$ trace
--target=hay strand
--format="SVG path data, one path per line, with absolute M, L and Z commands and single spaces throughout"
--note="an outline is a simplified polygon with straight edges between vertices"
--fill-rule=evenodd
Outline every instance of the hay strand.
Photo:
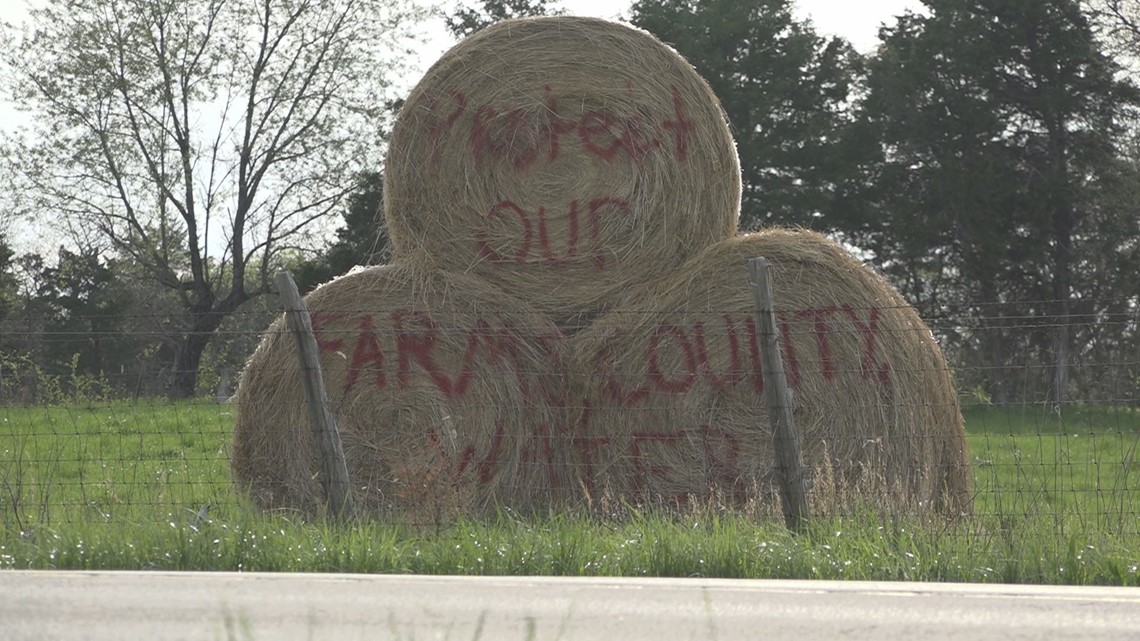
M 557 500 L 567 485 L 553 435 L 561 431 L 564 371 L 557 328 L 521 303 L 470 277 L 386 265 L 353 272 L 327 283 L 306 297 L 321 353 L 321 365 L 341 435 L 355 502 L 361 512 L 399 514 L 408 520 L 431 523 L 479 510 L 497 500 L 520 508 Z M 307 424 L 295 344 L 278 319 L 246 366 L 236 396 L 236 418 L 232 467 L 237 483 L 262 508 L 319 512 L 322 499 L 312 436 Z
M 434 65 L 410 95 L 394 127 L 385 168 L 385 214 L 396 261 L 472 273 L 525 300 L 561 322 L 598 311 L 631 284 L 646 282 L 734 233 L 740 197 L 740 171 L 733 141 L 716 96 L 687 62 L 653 36 L 627 26 L 590 18 L 557 17 L 506 21 L 485 29 L 455 46 Z
M 590 469 L 588 484 L 616 493 L 672 503 L 719 493 L 738 505 L 752 500 L 775 501 L 769 493 L 773 459 L 746 262 L 760 255 L 770 260 L 777 315 L 784 341 L 784 359 L 795 405 L 794 418 L 803 440 L 804 465 L 831 484 L 818 484 L 809 497 L 818 507 L 831 492 L 831 508 L 850 507 L 847 498 L 857 496 L 892 509 L 937 510 L 955 515 L 970 510 L 970 486 L 965 437 L 952 376 L 930 332 L 912 308 L 880 277 L 831 241 L 810 232 L 774 230 L 739 237 L 714 245 L 674 274 L 632 295 L 610 314 L 573 339 L 572 368 L 597 374 L 581 382 L 574 437 L 579 465 Z

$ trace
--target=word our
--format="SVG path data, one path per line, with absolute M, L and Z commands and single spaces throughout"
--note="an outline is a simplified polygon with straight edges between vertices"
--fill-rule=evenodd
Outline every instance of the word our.
M 584 210 L 588 236 L 588 244 L 584 253 L 593 267 L 599 270 L 606 268 L 607 258 L 603 250 L 602 229 L 603 218 L 609 216 L 628 219 L 632 216 L 631 204 L 627 200 L 613 197 L 598 197 L 580 204 L 579 200 L 571 200 L 566 209 L 565 224 L 567 232 L 566 245 L 564 249 L 555 250 L 552 246 L 547 220 L 547 206 L 541 206 L 529 212 L 510 200 L 500 201 L 491 207 L 485 218 L 488 223 L 503 218 L 516 220 L 521 229 L 518 247 L 511 254 L 505 254 L 494 248 L 485 228 L 476 232 L 480 258 L 493 262 L 536 263 L 555 266 L 562 266 L 583 256 L 580 246 L 580 212 Z

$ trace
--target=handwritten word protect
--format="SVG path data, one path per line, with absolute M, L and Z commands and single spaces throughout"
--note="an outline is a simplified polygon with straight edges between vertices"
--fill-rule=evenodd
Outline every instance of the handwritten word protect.
M 539 162 L 556 160 L 565 150 L 565 138 L 577 140 L 583 152 L 605 162 L 613 162 L 623 157 L 638 163 L 658 149 L 666 148 L 677 162 L 687 162 L 695 124 L 686 113 L 680 90 L 672 87 L 671 116 L 652 121 L 641 114 L 622 114 L 603 109 L 588 109 L 573 117 L 563 116 L 551 85 L 545 85 L 542 103 L 529 106 L 473 105 L 466 94 L 455 90 L 427 99 L 426 109 L 430 116 L 426 127 L 433 164 L 439 164 L 441 143 L 448 136 L 461 136 L 470 155 L 477 160 L 503 162 L 519 172 L 532 168 Z

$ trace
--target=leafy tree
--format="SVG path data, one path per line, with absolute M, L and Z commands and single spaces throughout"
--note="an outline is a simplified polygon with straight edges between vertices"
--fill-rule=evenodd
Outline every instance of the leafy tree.
M 125 320 L 129 313 L 136 312 L 129 294 L 111 269 L 94 251 L 74 252 L 61 248 L 55 265 L 44 268 L 40 276 L 36 296 L 42 308 L 50 311 L 44 323 L 45 342 L 41 362 L 46 370 L 99 377 L 131 364 L 135 355 L 137 337 L 125 332 Z
M 465 3 L 454 13 L 445 18 L 448 31 L 457 38 L 464 38 L 492 24 L 507 19 L 557 14 L 553 8 L 551 0 L 479 0 L 474 3 Z
M 5 253 L 8 257 L 0 279 L 4 282 L 3 313 L 0 317 L 0 353 L 21 353 L 31 356 L 39 351 L 44 324 L 48 316 L 37 296 L 38 289 L 45 263 L 43 257 L 35 253 L 29 253 L 16 256 L 9 248 Z
M 9 85 L 17 103 L 25 105 L 35 117 L 35 131 L 8 144 L 5 157 L 11 189 L 19 194 L 21 210 L 59 212 L 79 233 L 95 237 L 145 270 L 150 279 L 177 294 L 185 328 L 174 358 L 171 396 L 184 397 L 195 393 L 201 355 L 223 319 L 249 300 L 270 291 L 273 272 L 283 253 L 312 246 L 323 224 L 353 189 L 357 172 L 380 165 L 378 132 L 386 115 L 383 98 L 400 21 L 410 14 L 403 4 L 347 0 L 48 0 L 31 11 L 30 28 L 3 54 L 14 75 Z
M 1117 255 L 1135 240 L 1098 245 L 1094 240 L 1116 215 L 1103 204 L 1103 187 L 1111 182 L 1124 121 L 1140 100 L 1135 86 L 1119 79 L 1119 67 L 1104 54 L 1076 0 L 924 0 L 929 15 L 906 14 L 881 33 L 883 44 L 869 65 L 868 94 L 863 105 L 864 126 L 873 129 L 881 144 L 881 158 L 864 177 L 872 187 L 865 195 L 875 206 L 862 218 L 876 253 L 916 299 L 945 305 L 947 289 L 956 289 L 959 300 L 980 300 L 991 304 L 980 313 L 988 322 L 986 345 L 975 345 L 994 374 L 990 390 L 1001 400 L 1010 333 L 1008 316 L 1052 315 L 1054 321 L 1029 333 L 1034 351 L 1051 354 L 1051 396 L 1059 402 L 1069 398 L 1071 349 L 1070 321 L 1079 313 L 1093 319 L 1100 311 L 1091 295 L 1093 282 L 1117 284 L 1114 272 L 1080 273 L 1085 266 L 1107 264 L 1094 254 Z M 1054 301 L 1048 307 L 1032 301 Z
M 810 24 L 794 18 L 792 0 L 639 0 L 633 3 L 631 21 L 672 45 L 691 62 L 720 98 L 731 124 L 740 155 L 743 183 L 741 222 L 746 227 L 783 224 L 830 228 L 844 228 L 843 211 L 833 207 L 839 187 L 863 148 L 845 144 L 842 132 L 848 120 L 847 108 L 860 67 L 858 55 L 844 39 L 819 37 Z
M 360 177 L 358 190 L 348 196 L 343 225 L 337 230 L 335 240 L 320 254 L 314 259 L 303 262 L 295 268 L 294 273 L 299 290 L 305 292 L 357 266 L 383 264 L 389 259 L 389 249 L 386 232 L 377 221 L 383 219 L 383 176 L 377 172 L 367 172 Z

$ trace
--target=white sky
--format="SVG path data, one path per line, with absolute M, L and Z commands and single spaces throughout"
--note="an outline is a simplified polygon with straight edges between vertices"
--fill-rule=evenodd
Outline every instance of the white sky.
M 880 24 L 907 10 L 917 10 L 921 5 L 920 0 L 796 0 L 799 17 L 810 19 L 821 33 L 841 35 L 849 40 L 859 51 L 867 51 L 874 46 Z M 618 18 L 626 13 L 630 4 L 629 0 L 562 0 L 560 4 L 571 14 L 596 16 L 606 18 Z M 29 3 L 39 4 L 40 0 L 0 0 L 0 21 L 15 23 L 23 22 L 27 16 L 26 8 Z M 11 128 L 19 117 L 13 106 L 4 96 L 0 96 L 0 129 Z M 425 59 L 421 63 L 423 68 L 431 64 L 448 43 L 435 43 L 424 48 Z
M 821 35 L 840 35 L 846 38 L 859 50 L 866 52 L 876 44 L 878 27 L 906 10 L 918 10 L 921 6 L 920 0 L 797 0 L 798 16 L 811 20 Z M 627 13 L 630 0 L 561 0 L 561 4 L 568 14 L 585 15 L 614 19 Z M 451 43 L 446 37 L 436 37 L 422 48 L 424 59 L 419 62 L 417 73 L 400 84 L 410 88 L 417 78 Z M 23 229 L 9 229 L 18 252 L 33 249 L 32 245 L 51 246 L 55 244 L 41 230 Z M 43 0 L 0 0 L 0 21 L 18 24 L 26 20 L 28 3 L 39 4 Z M 27 122 L 26 117 L 4 96 L 0 96 L 0 130 L 10 131 Z M 5 221 L 0 218 L 0 231 L 7 227 Z M 449 5 L 451 0 L 442 0 Z
M 907 10 L 916 11 L 922 6 L 920 0 L 795 0 L 799 18 L 809 18 L 821 34 L 834 34 L 844 36 L 860 51 L 866 52 L 876 44 L 879 25 L 885 21 L 892 22 L 892 18 Z M 630 3 L 626 0 L 564 0 L 560 3 L 572 14 L 611 18 L 624 12 Z

